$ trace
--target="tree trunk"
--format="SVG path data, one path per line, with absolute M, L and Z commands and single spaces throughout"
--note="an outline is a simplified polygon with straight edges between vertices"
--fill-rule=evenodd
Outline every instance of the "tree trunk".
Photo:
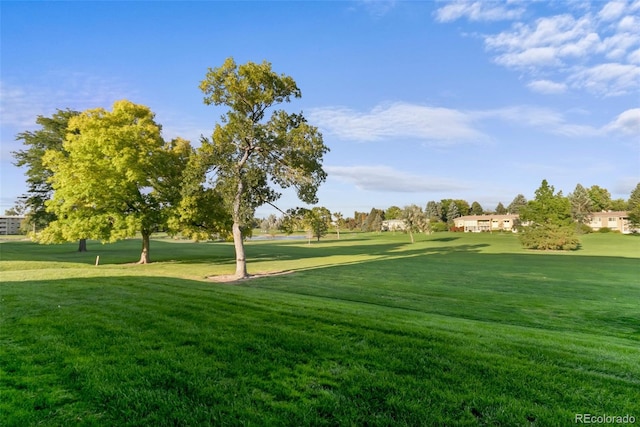
M 142 235 L 142 250 L 140 259 L 138 263 L 139 264 L 147 264 L 151 262 L 150 255 L 150 233 L 148 232 L 144 232 L 143 230 Z
M 248 275 L 247 270 L 246 261 L 243 238 L 242 233 L 240 226 L 237 222 L 234 222 L 233 227 L 233 237 L 235 249 L 236 257 L 236 269 L 235 276 L 240 279 L 241 278 L 246 278 Z
M 414 243 L 414 239 L 413 232 L 411 231 L 409 231 L 411 243 L 413 244 Z
M 78 252 L 87 252 L 87 240 L 85 239 L 80 239 L 79 241 Z

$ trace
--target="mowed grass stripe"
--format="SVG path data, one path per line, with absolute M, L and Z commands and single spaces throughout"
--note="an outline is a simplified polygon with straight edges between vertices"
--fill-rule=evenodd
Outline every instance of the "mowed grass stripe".
M 404 246 L 397 236 L 370 236 L 358 242 L 349 260 L 349 242 L 328 242 L 325 246 L 278 244 L 251 245 L 265 254 L 254 265 L 262 268 L 282 266 L 281 261 L 298 267 L 294 274 L 257 279 L 232 286 L 159 275 L 166 270 L 178 275 L 184 273 L 172 263 L 159 263 L 151 276 L 125 274 L 137 270 L 128 266 L 108 266 L 116 276 L 3 281 L 0 367 L 2 376 L 0 408 L 8 425 L 46 424 L 125 425 L 520 425 L 564 425 L 572 422 L 575 413 L 638 413 L 639 339 L 633 319 L 638 319 L 636 263 L 627 264 L 625 258 L 595 257 L 577 265 L 599 264 L 607 284 L 588 279 L 575 264 L 563 270 L 558 255 L 509 254 L 485 245 L 481 250 L 419 251 L 440 243 L 425 240 L 416 246 Z M 536 294 L 519 290 L 536 286 L 539 290 L 537 309 L 531 313 L 528 302 Z M 341 256 L 348 265 L 328 266 L 325 260 L 332 256 Z M 605 313 L 618 313 L 619 332 L 605 317 Z M 462 238 L 462 245 L 478 245 L 478 237 Z M 546 304 L 560 297 L 563 303 L 546 309 Z M 611 295 L 625 294 L 627 299 L 618 303 Z M 576 307 L 557 314 L 565 302 Z M 554 281 L 544 281 L 555 268 Z M 562 288 L 575 286 L 574 296 Z M 488 264 L 482 257 L 500 257 Z M 340 248 L 344 253 L 334 255 L 331 248 Z M 526 257 L 507 263 L 514 255 Z M 361 253 L 369 246 L 373 254 Z M 483 274 L 486 265 L 495 266 Z

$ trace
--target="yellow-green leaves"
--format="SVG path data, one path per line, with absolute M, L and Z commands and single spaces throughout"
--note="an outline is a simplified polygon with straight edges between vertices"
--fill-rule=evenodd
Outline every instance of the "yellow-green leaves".
M 82 238 L 91 238 L 109 242 L 135 235 L 138 231 L 147 236 L 166 222 L 166 209 L 179 200 L 179 183 L 183 168 L 192 151 L 187 141 L 177 140 L 166 144 L 161 137 L 161 127 L 154 120 L 154 115 L 148 107 L 124 100 L 114 103 L 112 111 L 97 109 L 88 110 L 70 119 L 62 151 L 47 151 L 42 162 L 52 171 L 51 184 L 54 190 L 53 198 L 47 203 L 47 209 L 57 215 L 58 220 L 52 223 L 42 234 L 42 241 L 76 240 Z

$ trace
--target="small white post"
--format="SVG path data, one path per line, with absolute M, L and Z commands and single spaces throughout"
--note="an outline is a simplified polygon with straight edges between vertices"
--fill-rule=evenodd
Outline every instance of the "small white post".
M 99 257 L 100 259 L 99 254 L 96 258 L 95 266 L 98 266 L 99 264 Z

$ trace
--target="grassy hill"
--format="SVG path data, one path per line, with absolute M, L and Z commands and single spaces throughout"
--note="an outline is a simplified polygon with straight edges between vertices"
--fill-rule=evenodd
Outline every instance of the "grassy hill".
M 76 253 L 75 245 L 41 246 L 28 242 L 0 242 L 0 419 L 4 425 L 525 425 L 552 426 L 574 424 L 576 414 L 635 416 L 640 423 L 640 238 L 630 236 L 594 234 L 583 237 L 581 250 L 565 253 L 540 253 L 523 250 L 514 235 L 445 233 L 421 237 L 412 245 L 405 234 L 342 234 L 342 240 L 248 242 L 249 273 L 274 272 L 288 273 L 233 283 L 217 283 L 205 277 L 233 273 L 233 246 L 225 243 L 191 243 L 167 239 L 152 241 L 151 254 L 155 263 L 142 266 L 128 263 L 138 259 L 140 241 L 130 240 L 111 245 L 90 244 L 88 254 Z

